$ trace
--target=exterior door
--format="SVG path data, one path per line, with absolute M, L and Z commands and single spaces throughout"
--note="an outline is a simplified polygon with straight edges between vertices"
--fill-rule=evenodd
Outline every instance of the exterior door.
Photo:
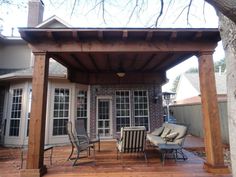
M 98 103 L 97 112 L 97 131 L 101 138 L 110 138 L 112 137 L 112 133 L 111 126 L 112 128 L 111 115 L 111 99 L 102 98 L 98 98 L 97 103 Z

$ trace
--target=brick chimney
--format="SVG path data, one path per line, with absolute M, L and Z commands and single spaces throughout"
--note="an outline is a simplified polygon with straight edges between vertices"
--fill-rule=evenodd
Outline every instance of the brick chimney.
M 30 27 L 34 27 L 41 23 L 43 21 L 44 5 L 43 1 L 41 0 L 29 0 L 28 5 L 28 22 L 27 26 Z

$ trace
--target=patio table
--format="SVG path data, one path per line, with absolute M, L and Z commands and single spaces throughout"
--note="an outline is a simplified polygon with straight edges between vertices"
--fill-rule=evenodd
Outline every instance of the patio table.
M 173 160 L 174 158 L 176 162 L 177 159 L 180 159 L 187 160 L 187 158 L 182 151 L 182 147 L 177 144 L 159 144 L 157 148 L 161 153 L 161 154 L 162 165 L 164 165 L 166 157 L 166 154 L 172 154 L 173 156 Z M 178 153 L 183 157 L 179 158 L 178 157 Z

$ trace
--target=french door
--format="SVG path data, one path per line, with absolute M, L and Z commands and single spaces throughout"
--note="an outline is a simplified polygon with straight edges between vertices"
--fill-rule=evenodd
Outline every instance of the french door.
M 101 138 L 105 139 L 106 138 L 111 138 L 112 136 L 112 131 L 111 126 L 112 128 L 111 109 L 111 99 L 107 98 L 98 98 L 97 101 L 97 131 Z

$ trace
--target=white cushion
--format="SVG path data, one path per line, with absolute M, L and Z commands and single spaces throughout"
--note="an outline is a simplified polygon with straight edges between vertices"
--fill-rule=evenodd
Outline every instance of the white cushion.
M 156 128 L 153 132 L 150 133 L 153 135 L 159 136 L 163 131 L 164 129 L 164 127 L 158 127 L 160 128 Z

